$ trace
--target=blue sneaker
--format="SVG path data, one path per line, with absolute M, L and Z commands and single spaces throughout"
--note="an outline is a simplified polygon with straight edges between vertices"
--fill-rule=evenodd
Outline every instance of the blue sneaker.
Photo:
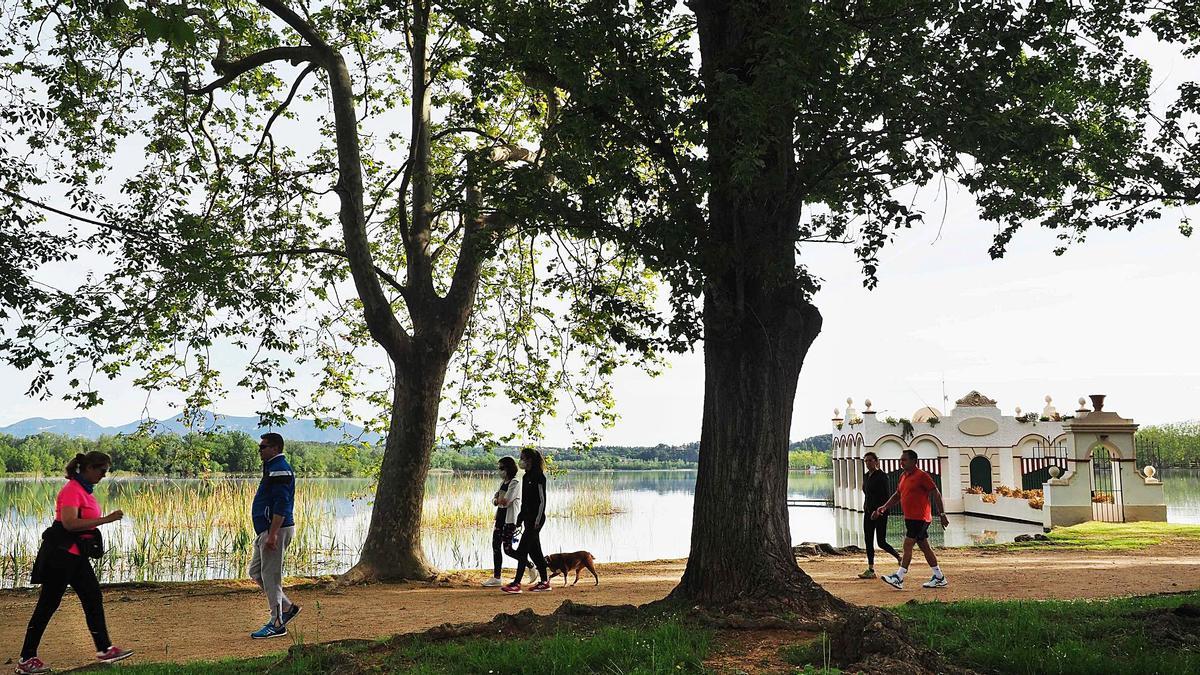
M 293 604 L 291 609 L 282 613 L 282 619 L 281 623 L 285 626 L 300 613 L 301 609 L 300 605 Z
M 249 635 L 254 639 L 268 639 L 287 635 L 286 627 L 282 625 L 276 626 L 273 621 L 266 624 L 258 630 Z

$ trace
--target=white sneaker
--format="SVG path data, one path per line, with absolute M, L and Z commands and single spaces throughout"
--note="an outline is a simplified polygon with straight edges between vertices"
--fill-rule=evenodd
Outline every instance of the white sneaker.
M 482 582 L 482 586 L 487 587 L 498 587 L 503 585 L 503 581 L 499 578 L 490 578 Z
M 897 589 L 903 590 L 903 580 L 896 574 L 888 574 L 881 577 L 881 580 Z
M 944 575 L 940 577 L 935 575 L 929 580 L 921 585 L 925 588 L 940 588 L 947 587 L 948 583 Z

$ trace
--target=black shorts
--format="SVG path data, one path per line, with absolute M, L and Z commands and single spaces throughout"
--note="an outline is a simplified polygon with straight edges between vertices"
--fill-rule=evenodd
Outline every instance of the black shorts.
M 905 519 L 906 534 L 906 538 L 918 541 L 928 539 L 928 529 L 930 526 L 930 521 Z

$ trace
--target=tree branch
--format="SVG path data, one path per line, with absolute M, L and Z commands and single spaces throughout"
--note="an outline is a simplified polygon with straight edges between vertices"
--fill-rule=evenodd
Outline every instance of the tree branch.
M 505 144 L 504 140 L 481 129 L 473 127 L 450 127 L 441 130 L 431 136 L 431 141 L 436 141 L 448 136 L 464 133 L 471 133 L 487 139 L 497 144 Z
M 296 13 L 281 0 L 258 0 L 258 4 L 270 11 L 285 22 L 311 45 L 325 52 L 331 51 L 330 47 L 311 24 Z
M 235 259 L 277 256 L 296 256 L 326 254 L 349 260 L 349 256 L 345 251 L 327 247 L 309 247 L 307 248 L 299 248 L 279 249 L 238 254 L 233 256 Z M 408 294 L 408 289 L 392 275 L 375 265 L 374 270 L 380 278 L 384 280 L 407 300 Z
M 371 208 L 366 217 L 368 224 L 373 218 L 375 213 L 388 190 L 397 178 L 403 177 L 399 191 L 402 195 L 406 190 L 410 179 L 412 162 L 409 158 L 402 165 L 388 180 L 380 189 L 378 194 Z
M 302 62 L 322 63 L 322 53 L 311 47 L 290 46 L 265 49 L 233 62 L 227 62 L 214 59 L 213 67 L 224 76 L 200 88 L 184 88 L 186 94 L 207 94 L 222 88 L 235 80 L 243 74 L 273 61 L 289 61 L 296 65 Z
M 0 187 L 0 193 L 13 199 L 26 203 L 35 207 L 67 218 L 99 227 L 106 230 L 117 232 L 133 237 L 137 237 L 152 241 L 171 241 L 147 232 L 97 220 L 59 209 Z
M 303 81 L 308 75 L 319 67 L 316 63 L 309 63 L 307 67 L 302 71 L 293 84 L 285 100 L 278 106 L 269 119 L 264 127 L 263 134 L 252 155 L 252 158 L 257 156 L 267 138 L 270 134 L 271 127 L 276 120 L 286 109 L 290 105 Z

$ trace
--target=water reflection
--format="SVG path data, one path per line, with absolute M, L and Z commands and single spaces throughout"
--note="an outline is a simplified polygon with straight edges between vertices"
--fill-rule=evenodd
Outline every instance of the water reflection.
M 1167 522 L 1200 524 L 1200 471 L 1192 470 L 1164 470 L 1159 477 L 1163 480 L 1167 506 Z

